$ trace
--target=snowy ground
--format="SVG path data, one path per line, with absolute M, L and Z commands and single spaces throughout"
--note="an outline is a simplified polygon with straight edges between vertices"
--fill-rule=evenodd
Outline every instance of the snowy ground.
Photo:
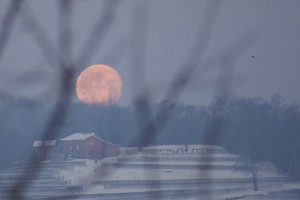
M 83 185 L 83 194 L 99 194 L 130 193 L 164 191 L 174 191 L 178 190 L 195 192 L 196 191 L 202 191 L 209 193 L 201 199 L 223 199 L 235 197 L 243 197 L 255 194 L 263 194 L 274 191 L 288 190 L 295 188 L 300 188 L 300 184 L 296 183 L 290 183 L 287 181 L 282 181 L 286 178 L 277 174 L 276 170 L 271 167 L 269 171 L 259 171 L 259 186 L 261 186 L 261 190 L 257 192 L 252 191 L 251 173 L 247 173 L 227 170 L 190 170 L 174 169 L 170 170 L 152 169 L 144 169 L 108 168 L 103 168 L 103 165 L 110 163 L 110 164 L 117 163 L 117 158 L 107 158 L 96 162 L 93 160 L 85 160 L 85 165 L 79 166 L 75 166 L 70 170 L 60 170 L 60 174 L 67 180 L 71 181 L 74 185 Z M 181 181 L 194 180 L 213 181 L 210 183 L 203 184 L 179 185 L 165 184 L 164 182 L 173 180 L 175 182 Z M 200 199 L 196 192 L 194 196 L 179 197 L 178 199 Z M 214 162 L 213 165 L 231 165 L 234 163 L 226 162 Z M 139 185 L 138 183 L 144 184 L 151 181 L 154 182 L 160 186 L 146 185 Z M 118 183 L 115 187 L 105 185 L 106 182 Z M 185 164 L 172 161 L 168 163 L 183 165 Z M 165 164 L 165 161 L 159 161 L 154 164 Z M 138 164 L 144 164 L 149 162 L 140 162 L 132 162 Z M 213 164 L 210 162 L 208 163 L 204 162 L 200 164 Z M 188 162 L 189 165 L 197 163 Z M 96 184 L 92 183 L 99 182 Z
M 251 174 L 235 170 L 230 170 L 227 166 L 236 166 L 240 164 L 234 160 L 218 161 L 218 159 L 210 161 L 197 161 L 188 158 L 194 157 L 227 158 L 234 158 L 237 156 L 222 152 L 218 154 L 194 155 L 189 154 L 183 155 L 171 155 L 147 154 L 139 153 L 135 155 L 122 155 L 118 157 L 106 158 L 101 160 L 77 159 L 72 159 L 59 163 L 45 163 L 45 166 L 37 179 L 32 184 L 27 192 L 28 199 L 54 198 L 63 199 L 118 199 L 121 197 L 128 200 L 137 199 L 190 199 L 221 200 L 237 198 L 249 198 L 254 195 L 265 195 L 273 192 L 284 191 L 295 189 L 300 189 L 300 183 L 295 181 L 290 181 L 285 177 L 278 174 L 274 166 L 270 163 L 265 162 L 261 163 L 257 166 L 258 172 L 258 183 L 259 191 L 254 192 L 252 183 Z M 5 200 L 5 192 L 9 189 L 10 185 L 23 169 L 21 168 L 15 168 L 2 171 L 0 171 L 0 198 Z M 185 166 L 201 166 L 199 165 L 224 166 L 226 170 L 222 169 L 203 169 L 199 170 L 192 168 L 182 168 Z M 117 158 L 131 158 L 126 160 Z M 163 146 L 162 149 L 170 146 Z M 26 184 L 26 179 L 22 181 Z M 163 160 L 167 157 L 169 160 Z M 156 167 L 148 167 L 155 165 Z

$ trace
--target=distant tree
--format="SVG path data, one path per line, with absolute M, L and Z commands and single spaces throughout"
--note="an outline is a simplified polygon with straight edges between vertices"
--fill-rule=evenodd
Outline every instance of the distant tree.
M 252 178 L 253 188 L 254 191 L 258 191 L 258 179 L 257 175 L 258 175 L 257 171 L 257 167 L 255 162 L 250 159 L 250 158 L 245 156 L 241 156 L 237 161 L 238 168 L 237 166 L 236 170 L 245 173 L 251 173 Z

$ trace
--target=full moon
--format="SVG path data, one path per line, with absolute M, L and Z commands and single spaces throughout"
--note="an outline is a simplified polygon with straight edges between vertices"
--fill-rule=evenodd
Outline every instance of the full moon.
M 87 68 L 81 72 L 77 79 L 76 84 L 76 93 L 78 98 L 82 103 L 91 104 L 99 104 L 106 105 L 115 104 L 119 99 L 121 95 L 122 91 L 122 82 L 120 77 L 118 73 L 112 68 L 106 65 L 100 64 L 96 64 L 98 65 L 93 65 Z

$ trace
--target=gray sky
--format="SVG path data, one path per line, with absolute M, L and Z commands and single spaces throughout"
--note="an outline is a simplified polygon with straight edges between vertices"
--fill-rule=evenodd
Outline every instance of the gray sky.
M 256 42 L 237 58 L 234 67 L 232 83 L 232 90 L 239 95 L 250 97 L 260 96 L 267 99 L 273 94 L 280 93 L 287 101 L 300 103 L 299 81 L 300 73 L 300 58 L 299 54 L 300 46 L 300 0 L 248 0 L 240 1 L 228 0 L 223 2 L 221 9 L 218 15 L 210 42 L 205 54 L 204 59 L 230 46 L 241 36 L 246 33 L 250 33 L 256 36 Z M 183 61 L 187 56 L 190 49 L 195 40 L 198 26 L 203 18 L 204 11 L 207 7 L 207 1 L 191 0 L 147 0 L 149 11 L 145 57 L 145 67 L 147 82 L 154 101 L 159 101 L 162 97 L 174 76 L 182 66 Z M 57 81 L 53 66 L 48 65 L 36 44 L 28 34 L 18 18 L 15 25 L 7 47 L 0 63 L 0 90 L 18 96 L 24 95 L 33 98 L 50 99 L 54 97 L 57 86 Z M 135 0 L 122 0 L 112 28 L 102 44 L 87 65 L 101 63 L 110 65 L 118 71 L 123 81 L 123 93 L 119 103 L 123 105 L 129 104 L 138 87 L 132 85 L 132 77 L 130 73 L 129 48 L 127 41 L 130 37 Z M 95 0 L 82 1 L 74 0 L 73 19 L 73 57 L 75 58 L 94 24 L 101 10 L 102 2 Z M 181 102 L 195 104 L 208 104 L 212 99 L 214 92 L 219 70 L 213 70 L 204 74 L 202 70 L 198 70 L 193 76 L 191 83 L 183 92 L 180 99 Z M 56 45 L 57 36 L 57 6 L 55 1 L 46 1 L 30 0 L 29 4 L 38 20 Z M 9 1 L 0 1 L 0 20 L 2 20 Z

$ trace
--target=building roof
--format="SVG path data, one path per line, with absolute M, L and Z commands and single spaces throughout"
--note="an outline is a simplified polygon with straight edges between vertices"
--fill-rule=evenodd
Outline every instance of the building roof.
M 56 142 L 56 140 L 45 140 L 43 141 L 34 141 L 33 143 L 33 147 L 41 147 L 45 146 L 46 147 L 50 147 L 55 146 Z
M 155 149 L 159 150 L 168 149 L 176 149 L 180 148 L 185 149 L 186 147 L 190 148 L 207 149 L 223 149 L 222 147 L 215 145 L 198 144 L 188 144 L 187 146 L 185 145 L 154 145 L 143 147 L 144 150 L 148 149 L 150 150 Z
M 141 148 L 144 150 L 170 150 L 185 149 L 187 147 L 189 149 L 197 149 L 210 150 L 208 149 L 217 150 L 224 150 L 225 152 L 225 149 L 221 147 L 216 145 L 212 145 L 196 144 L 187 145 L 154 145 L 143 147 Z M 137 150 L 140 148 L 136 147 L 120 147 L 121 150 Z
M 56 140 L 45 140 L 44 142 L 44 146 L 55 146 L 56 142 Z
M 63 141 L 82 141 L 87 139 L 88 138 L 92 136 L 102 141 L 103 141 L 103 140 L 95 136 L 95 133 L 76 133 L 72 134 L 66 137 L 61 139 Z

